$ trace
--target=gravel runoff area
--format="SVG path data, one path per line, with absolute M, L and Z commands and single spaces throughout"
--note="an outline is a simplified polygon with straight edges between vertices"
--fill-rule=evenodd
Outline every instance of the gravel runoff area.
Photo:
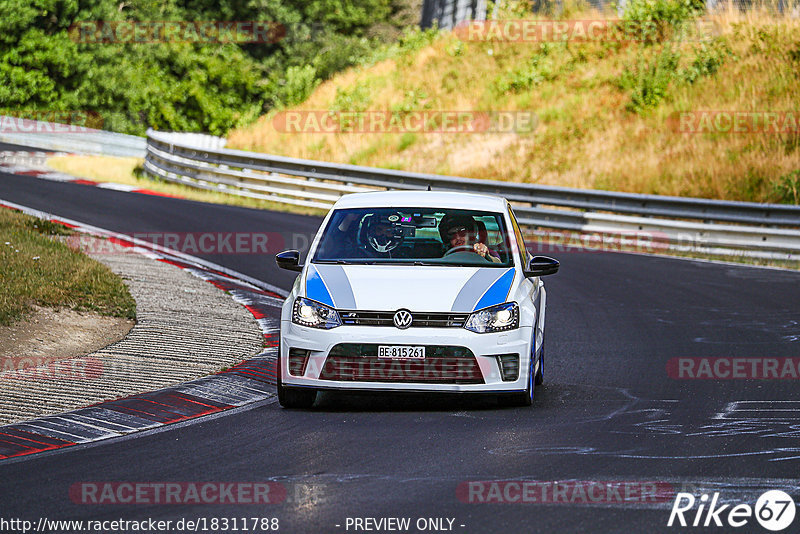
M 263 348 L 264 338 L 256 319 L 225 292 L 179 268 L 130 250 L 106 254 L 89 254 L 122 276 L 137 304 L 137 322 L 125 338 L 102 349 L 82 357 L 59 361 L 59 369 L 43 368 L 38 372 L 27 371 L 24 377 L 2 380 L 0 384 L 0 425 L 23 421 L 91 405 L 99 402 L 174 385 L 218 371 L 259 353 Z

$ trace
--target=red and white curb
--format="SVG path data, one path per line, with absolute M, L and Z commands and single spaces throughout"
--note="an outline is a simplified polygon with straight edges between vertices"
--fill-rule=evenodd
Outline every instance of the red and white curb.
M 62 224 L 82 233 L 113 240 L 116 245 L 127 246 L 154 259 L 177 266 L 229 293 L 237 302 L 245 306 L 257 320 L 265 337 L 265 348 L 261 353 L 219 373 L 163 389 L 108 401 L 65 413 L 0 427 L 0 460 L 112 438 L 188 420 L 269 399 L 275 395 L 276 363 L 281 308 L 287 292 L 279 288 L 196 257 L 73 220 L 57 217 L 1 199 L 0 207 L 14 210 Z
M 6 151 L 0 153 L 0 171 L 12 174 L 27 176 L 54 181 L 85 185 L 125 192 L 129 192 L 174 198 L 183 198 L 180 196 L 163 193 L 136 186 L 111 182 L 102 182 L 81 178 L 49 169 L 46 165 L 47 159 L 51 157 L 71 155 L 67 153 L 41 152 L 16 152 Z

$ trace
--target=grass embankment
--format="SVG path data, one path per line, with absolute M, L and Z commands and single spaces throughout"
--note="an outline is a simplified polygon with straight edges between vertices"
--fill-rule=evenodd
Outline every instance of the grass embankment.
M 162 180 L 155 180 L 143 175 L 141 171 L 142 159 L 104 156 L 60 156 L 48 159 L 47 164 L 55 170 L 78 177 L 101 182 L 111 182 L 123 184 L 197 201 L 280 211 L 287 211 L 310 215 L 324 215 L 324 210 L 297 206 L 195 188 Z
M 105 266 L 52 237 L 69 233 L 64 227 L 7 209 L 0 209 L 0 325 L 8 325 L 22 318 L 31 311 L 32 304 L 54 308 L 65 307 L 81 311 L 91 311 L 106 315 L 134 319 L 136 304 L 122 280 Z
M 296 157 L 434 173 L 585 188 L 759 202 L 800 203 L 800 137 L 795 133 L 682 133 L 672 118 L 677 112 L 698 111 L 792 112 L 800 118 L 800 20 L 739 13 L 711 17 L 712 37 L 705 40 L 652 39 L 629 42 L 479 42 L 463 40 L 449 31 L 430 37 L 428 44 L 368 66 L 350 69 L 321 84 L 306 101 L 290 110 L 339 111 L 389 110 L 397 112 L 421 110 L 535 111 L 540 125 L 530 134 L 320 133 L 289 134 L 275 129 L 275 110 L 252 125 L 229 133 L 228 147 Z M 594 11 L 564 12 L 560 18 L 574 20 L 605 18 Z M 656 20 L 659 14 L 646 6 L 628 16 Z M 686 7 L 671 1 L 654 0 L 671 15 Z M 506 18 L 530 18 L 530 14 L 509 13 Z M 692 19 L 684 13 L 676 18 Z

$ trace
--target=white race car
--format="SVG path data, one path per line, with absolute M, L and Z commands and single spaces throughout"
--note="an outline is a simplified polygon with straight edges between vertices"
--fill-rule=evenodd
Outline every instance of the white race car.
M 501 197 L 463 193 L 421 191 L 417 192 L 375 192 L 346 195 L 339 200 L 325 218 L 311 246 L 305 266 L 300 264 L 298 250 L 283 251 L 275 257 L 280 267 L 300 272 L 282 309 L 277 384 L 280 405 L 287 407 L 311 407 L 319 390 L 487 393 L 498 395 L 503 404 L 531 405 L 535 386 L 543 381 L 543 342 L 546 294 L 541 277 L 558 271 L 559 261 L 543 256 L 529 257 L 510 204 Z

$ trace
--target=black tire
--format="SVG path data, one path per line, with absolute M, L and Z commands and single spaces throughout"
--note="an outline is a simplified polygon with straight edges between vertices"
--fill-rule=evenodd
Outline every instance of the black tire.
M 543 376 L 544 358 L 544 349 L 543 346 L 540 353 L 539 362 L 539 367 L 536 373 L 534 381 L 534 385 L 539 385 L 543 384 L 544 380 Z
M 281 378 L 281 372 L 280 353 L 279 351 L 276 377 L 277 389 L 279 404 L 284 408 L 291 408 L 306 409 L 311 407 L 315 401 L 316 397 L 316 390 L 310 389 L 303 389 L 287 388 L 283 386 Z
M 520 392 L 502 395 L 498 397 L 498 401 L 501 406 L 508 407 L 528 407 L 532 405 L 533 401 L 533 395 L 532 393 L 533 389 L 532 380 L 530 376 L 530 370 L 525 392 Z
M 280 405 L 285 408 L 309 409 L 314 404 L 316 397 L 316 390 L 296 389 L 281 387 L 278 388 L 278 397 Z

